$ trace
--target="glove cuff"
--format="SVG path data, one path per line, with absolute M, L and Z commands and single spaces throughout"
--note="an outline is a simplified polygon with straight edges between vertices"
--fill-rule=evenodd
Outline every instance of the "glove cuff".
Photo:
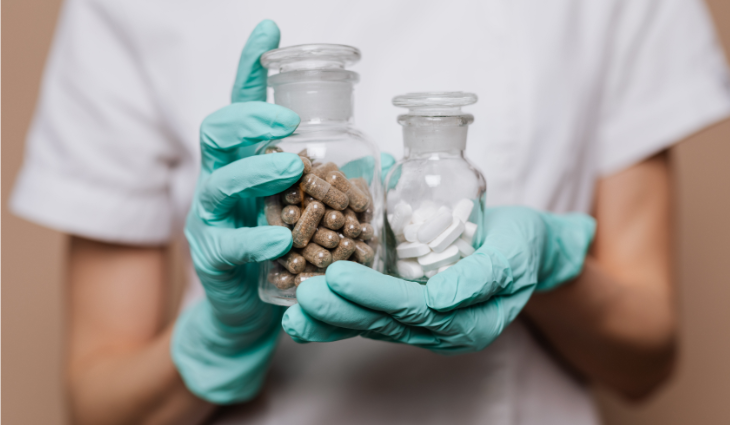
M 198 397 L 216 404 L 231 404 L 249 400 L 256 396 L 263 385 L 267 369 L 275 349 L 280 327 L 281 311 L 277 310 L 279 320 L 273 320 L 269 330 L 257 330 L 256 335 L 244 334 L 235 335 L 224 331 L 215 318 L 208 300 L 203 300 L 182 312 L 176 322 L 171 341 L 171 357 L 188 389 Z
M 546 225 L 548 236 L 545 243 L 544 256 L 541 263 L 536 291 L 548 291 L 578 276 L 582 270 L 586 256 L 595 235 L 596 223 L 594 219 L 586 214 L 578 213 L 565 214 L 561 215 L 541 212 L 541 216 Z

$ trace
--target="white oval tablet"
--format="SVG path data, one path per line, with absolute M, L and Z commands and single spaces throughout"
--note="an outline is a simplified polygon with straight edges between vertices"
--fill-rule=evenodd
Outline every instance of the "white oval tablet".
M 400 260 L 396 262 L 396 267 L 398 272 L 400 276 L 406 279 L 417 279 L 423 277 L 424 273 L 422 267 L 414 260 Z
M 461 257 L 466 257 L 474 253 L 475 251 L 471 244 L 462 238 L 459 238 L 452 244 L 458 248 L 460 253 Z
M 432 217 L 438 212 L 438 208 L 432 204 L 424 204 L 419 208 L 414 211 L 412 217 L 412 223 L 421 223 L 426 221 Z
M 454 217 L 458 218 L 463 222 L 468 222 L 472 212 L 474 206 L 474 202 L 470 199 L 464 198 L 459 201 L 455 206 L 453 212 Z
M 428 245 L 416 242 L 403 242 L 396 247 L 396 252 L 398 257 L 402 259 L 407 258 L 419 257 L 427 254 L 431 251 Z
M 446 270 L 456 264 L 457 263 L 453 263 L 441 267 L 437 270 L 438 272 L 439 273 L 440 273 Z
M 437 237 L 451 225 L 453 221 L 453 219 L 450 208 L 445 207 L 441 207 L 437 214 L 422 224 L 418 231 L 417 237 L 419 242 L 424 243 L 429 243 Z
M 438 268 L 458 261 L 460 257 L 460 253 L 457 247 L 452 245 L 440 253 L 436 253 L 432 252 L 418 258 L 418 262 L 422 267 L 425 273 L 431 270 L 437 270 Z
M 475 223 L 467 222 L 466 221 L 464 231 L 462 235 L 462 239 L 464 239 L 470 244 L 471 244 L 474 236 L 477 229 L 477 225 Z
M 438 253 L 443 251 L 457 239 L 459 238 L 464 230 L 464 223 L 459 219 L 455 217 L 452 217 L 452 224 L 438 236 L 434 240 L 429 243 L 429 246 L 433 251 Z
M 434 276 L 438 273 L 438 270 L 431 270 L 429 271 L 424 273 L 425 277 L 429 278 L 429 279 Z
M 403 233 L 404 226 L 409 223 L 411 218 L 412 212 L 412 208 L 409 204 L 404 201 L 401 201 L 395 206 L 392 218 L 390 218 L 389 222 L 390 226 L 393 231 L 395 235 L 399 235 Z
M 422 224 L 423 223 L 412 223 L 405 226 L 404 231 L 405 240 L 411 242 L 416 242 L 418 241 L 417 237 L 417 233 Z

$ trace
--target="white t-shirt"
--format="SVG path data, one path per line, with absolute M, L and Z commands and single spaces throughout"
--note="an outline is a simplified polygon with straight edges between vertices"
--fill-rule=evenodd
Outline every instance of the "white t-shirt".
M 581 0 L 323 1 L 132 1 L 70 0 L 64 7 L 44 79 L 41 98 L 29 136 L 25 163 L 13 195 L 12 207 L 19 215 L 66 232 L 106 241 L 135 244 L 160 244 L 179 233 L 193 192 L 199 163 L 198 126 L 206 115 L 228 103 L 239 54 L 252 28 L 263 18 L 275 19 L 282 31 L 282 46 L 318 42 L 346 44 L 360 47 L 364 59 L 353 68 L 361 74 L 355 101 L 355 121 L 385 152 L 401 155 L 401 129 L 394 120 L 400 111 L 389 103 L 393 96 L 410 91 L 460 90 L 478 93 L 480 101 L 468 109 L 476 118 L 470 129 L 467 155 L 483 170 L 488 182 L 488 205 L 519 204 L 557 212 L 590 211 L 596 180 L 646 158 L 730 113 L 730 86 L 726 64 L 700 0 Z M 358 339 L 326 344 L 296 345 L 283 336 L 262 395 L 251 403 L 225 410 L 216 423 L 292 424 L 359 423 L 478 424 L 592 424 L 598 421 L 585 386 L 565 371 L 534 339 L 520 320 L 483 352 L 446 358 L 412 347 Z M 201 295 L 192 288 L 189 299 Z

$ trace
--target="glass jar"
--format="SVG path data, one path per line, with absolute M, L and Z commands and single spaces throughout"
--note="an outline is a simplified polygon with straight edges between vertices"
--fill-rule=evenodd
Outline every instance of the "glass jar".
M 482 174 L 464 155 L 468 127 L 475 117 L 461 111 L 461 107 L 476 103 L 478 97 L 473 93 L 456 92 L 424 92 L 397 96 L 392 100 L 395 106 L 408 108 L 408 113 L 398 116 L 398 122 L 403 126 L 404 158 L 393 166 L 385 181 L 386 199 L 386 225 L 384 233 L 385 271 L 392 276 L 423 283 L 435 274 L 448 268 L 462 258 L 472 254 L 475 246 L 479 246 L 483 239 L 482 221 L 486 198 L 486 181 Z
M 344 68 L 360 59 L 360 50 L 350 46 L 326 44 L 313 44 L 281 48 L 262 54 L 261 61 L 262 66 L 280 73 L 269 77 L 268 84 L 272 87 L 275 103 L 293 110 L 300 116 L 301 123 L 290 137 L 273 141 L 258 148 L 261 154 L 298 153 L 305 165 L 305 171 L 301 179 L 284 192 L 264 199 L 263 207 L 266 224 L 284 226 L 292 230 L 293 248 L 281 258 L 260 265 L 259 295 L 264 302 L 281 305 L 296 304 L 295 288 L 305 279 L 322 274 L 332 262 L 347 260 L 358 262 L 383 271 L 382 245 L 380 239 L 383 218 L 382 191 L 379 150 L 353 124 L 353 86 L 359 79 L 358 74 Z

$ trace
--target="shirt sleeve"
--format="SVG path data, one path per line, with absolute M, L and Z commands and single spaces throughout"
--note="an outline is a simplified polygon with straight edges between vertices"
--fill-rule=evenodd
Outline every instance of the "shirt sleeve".
M 615 20 L 607 64 L 597 139 L 598 164 L 601 175 L 611 174 L 646 158 L 687 137 L 705 127 L 730 115 L 730 80 L 724 55 L 713 31 L 712 22 L 701 0 L 650 0 L 642 1 L 628 0 L 622 2 Z
M 133 244 L 156 244 L 165 242 L 170 237 L 173 215 L 169 184 L 174 165 L 180 149 L 167 133 L 141 66 L 137 61 L 134 47 L 113 15 L 99 2 L 88 0 L 70 0 L 63 8 L 43 79 L 38 106 L 28 135 L 24 162 L 10 200 L 10 207 L 14 213 L 37 223 L 68 233 L 99 240 Z

